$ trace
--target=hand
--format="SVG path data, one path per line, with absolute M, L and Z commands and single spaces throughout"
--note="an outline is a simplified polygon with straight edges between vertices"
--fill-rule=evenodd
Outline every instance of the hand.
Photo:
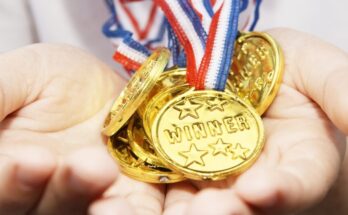
M 280 44 L 284 52 L 286 64 L 283 83 L 276 99 L 263 118 L 266 131 L 266 145 L 261 156 L 253 167 L 236 179 L 230 179 L 222 182 L 209 184 L 204 183 L 190 182 L 169 186 L 164 206 L 165 214 L 278 214 L 284 214 L 296 212 L 306 209 L 322 199 L 336 179 L 345 150 L 345 143 L 344 138 L 338 138 L 335 126 L 348 135 L 348 102 L 347 98 L 348 86 L 348 55 L 338 49 L 315 38 L 300 32 L 283 29 L 269 31 Z
M 116 165 L 106 152 L 104 144 L 105 140 L 100 133 L 101 127 L 112 101 L 123 87 L 124 82 L 112 71 L 96 59 L 81 51 L 71 47 L 59 45 L 33 45 L 0 56 L 0 126 L 0 214 L 86 214 L 90 203 L 100 196 L 114 181 L 118 172 Z
M 189 181 L 168 186 L 165 201 L 162 206 L 162 199 L 157 196 L 152 196 L 151 200 L 139 204 L 146 205 L 148 214 L 158 214 L 163 210 L 165 215 L 178 214 L 244 214 L 286 214 L 301 211 L 313 205 L 322 199 L 336 179 L 345 150 L 345 143 L 344 138 L 340 138 L 335 126 L 348 135 L 348 116 L 346 112 L 348 105 L 347 95 L 348 89 L 348 56 L 338 49 L 304 33 L 283 29 L 269 31 L 280 44 L 284 52 L 286 65 L 283 83 L 276 99 L 263 118 L 266 130 L 267 139 L 265 148 L 261 156 L 253 167 L 239 177 L 215 183 L 197 182 Z M 118 197 L 100 201 L 95 208 L 105 212 L 110 211 L 116 211 Z M 133 205 L 136 209 L 139 203 L 134 202 Z M 141 193 L 145 195 L 145 188 Z

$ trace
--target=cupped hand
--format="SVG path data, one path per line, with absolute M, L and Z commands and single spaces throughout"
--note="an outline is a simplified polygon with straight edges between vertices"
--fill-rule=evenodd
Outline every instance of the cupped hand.
M 345 150 L 345 142 L 335 127 L 348 135 L 348 102 L 347 98 L 348 88 L 348 55 L 340 50 L 309 35 L 296 31 L 284 29 L 276 29 L 269 32 L 280 44 L 283 50 L 285 58 L 285 68 L 284 79 L 277 97 L 271 107 L 263 117 L 266 133 L 266 144 L 261 156 L 252 168 L 238 177 L 215 183 L 192 182 L 170 185 L 167 190 L 166 199 L 164 205 L 164 214 L 244 214 L 289 214 L 301 211 L 315 204 L 324 197 L 336 179 Z
M 338 129 L 348 135 L 348 116 L 345 112 L 348 108 L 348 101 L 345 96 L 348 91 L 348 55 L 340 50 L 307 34 L 287 29 L 276 29 L 268 32 L 279 42 L 283 50 L 285 59 L 285 68 L 284 79 L 277 97 L 263 118 L 266 131 L 266 145 L 259 159 L 250 169 L 238 177 L 214 183 L 191 181 L 168 185 L 166 189 L 166 197 L 164 203 L 157 186 L 148 185 L 134 186 L 135 181 L 126 182 L 135 188 L 124 188 L 134 201 L 130 204 L 135 208 L 130 214 L 185 214 L 216 215 L 239 214 L 243 215 L 258 214 L 293 214 L 304 210 L 318 203 L 326 194 L 334 182 L 338 174 L 345 150 L 345 141 Z M 97 211 L 111 214 L 119 208 L 119 190 L 123 190 L 119 185 L 110 195 L 108 199 L 99 201 L 93 208 Z
M 78 49 L 63 45 L 55 45 L 41 44 L 26 47 L 0 56 L 0 203 L 0 214 L 85 214 L 91 202 L 100 197 L 103 193 L 114 181 L 118 173 L 117 167 L 107 153 L 104 144 L 105 140 L 100 132 L 104 118 L 109 110 L 112 101 L 123 87 L 124 83 L 117 75 L 94 57 Z

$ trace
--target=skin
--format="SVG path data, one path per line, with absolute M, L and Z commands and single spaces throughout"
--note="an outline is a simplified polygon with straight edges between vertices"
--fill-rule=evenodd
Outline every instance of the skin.
M 148 184 L 130 179 L 120 174 L 117 167 L 106 152 L 105 141 L 100 132 L 103 121 L 110 107 L 111 102 L 124 86 L 124 81 L 97 59 L 77 49 L 60 45 L 34 45 L 0 56 L 0 130 L 0 214 L 162 214 L 287 214 L 306 210 L 323 199 L 337 178 L 345 150 L 345 142 L 336 127 L 340 129 L 344 134 L 348 135 L 348 101 L 345 96 L 348 89 L 348 55 L 332 46 L 304 33 L 285 29 L 277 29 L 269 32 L 280 44 L 284 51 L 286 66 L 283 82 L 277 97 L 263 119 L 267 133 L 267 143 L 261 156 L 250 169 L 237 178 L 230 178 L 224 181 L 209 183 L 188 181 L 166 186 Z M 330 201 L 338 196 L 332 191 L 325 201 L 325 209 L 311 209 L 323 212 L 334 208 Z

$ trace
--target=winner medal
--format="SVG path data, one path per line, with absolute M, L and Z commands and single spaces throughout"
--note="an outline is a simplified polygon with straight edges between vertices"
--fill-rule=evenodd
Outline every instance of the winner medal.
M 179 172 L 181 172 L 188 178 L 199 180 L 217 180 L 226 178 L 229 175 L 235 175 L 243 171 L 253 163 L 260 153 L 264 143 L 264 129 L 260 116 L 250 107 L 237 97 L 227 93 L 215 91 L 190 91 L 172 100 L 164 106 L 158 114 L 152 126 L 152 139 L 159 156 L 163 158 L 166 164 Z
M 136 41 L 115 22 L 116 28 L 108 23 L 110 32 L 106 31 L 108 35 L 125 35 L 116 52 L 114 58 L 120 62 L 128 69 L 137 70 L 120 96 L 115 102 L 105 122 L 103 133 L 108 136 L 108 149 L 124 174 L 138 180 L 151 183 L 175 183 L 186 179 L 199 180 L 221 180 L 231 177 L 237 177 L 255 163 L 262 152 L 265 142 L 265 131 L 261 117 L 272 103 L 279 89 L 282 78 L 284 64 L 280 47 L 267 33 L 238 33 L 238 20 L 241 9 L 239 0 L 223 1 L 218 5 L 211 5 L 211 14 L 201 11 L 208 6 L 202 1 L 197 1 L 194 5 L 184 0 L 154 0 L 155 4 L 162 9 L 165 17 L 168 39 L 168 47 L 171 53 L 171 58 L 167 49 L 161 48 L 151 51 L 147 46 Z M 171 69 L 167 69 L 169 62 L 175 64 Z

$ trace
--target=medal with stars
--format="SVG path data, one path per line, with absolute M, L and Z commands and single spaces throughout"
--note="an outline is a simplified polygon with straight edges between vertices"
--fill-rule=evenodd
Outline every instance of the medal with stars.
M 105 31 L 111 35 L 122 35 L 126 37 L 118 47 L 114 58 L 135 74 L 115 104 L 105 123 L 104 134 L 109 136 L 109 151 L 119 164 L 124 174 L 135 179 L 152 183 L 173 183 L 187 179 L 215 181 L 238 176 L 256 162 L 262 151 L 265 141 L 265 132 L 261 117 L 271 104 L 280 86 L 283 68 L 282 56 L 279 46 L 268 34 L 255 32 L 245 33 L 238 31 L 239 16 L 242 0 L 197 1 L 193 4 L 186 0 L 156 0 L 152 3 L 161 9 L 165 18 L 160 33 L 168 37 L 168 46 L 171 56 L 166 49 L 153 49 L 157 39 L 146 41 L 145 45 L 133 39 L 130 32 L 126 32 L 116 23 Z M 200 10 L 209 7 L 209 3 L 221 2 L 207 13 Z M 117 15 L 115 10 L 113 16 Z
M 232 175 L 236 175 L 245 170 L 254 162 L 262 150 L 264 142 L 264 131 L 262 122 L 260 117 L 255 110 L 240 99 L 230 93 L 210 90 L 196 91 L 192 90 L 174 98 L 161 108 L 153 122 L 151 129 L 152 132 L 151 137 L 156 154 L 162 159 L 164 164 L 175 171 L 180 172 L 187 178 L 198 180 L 220 180 Z

